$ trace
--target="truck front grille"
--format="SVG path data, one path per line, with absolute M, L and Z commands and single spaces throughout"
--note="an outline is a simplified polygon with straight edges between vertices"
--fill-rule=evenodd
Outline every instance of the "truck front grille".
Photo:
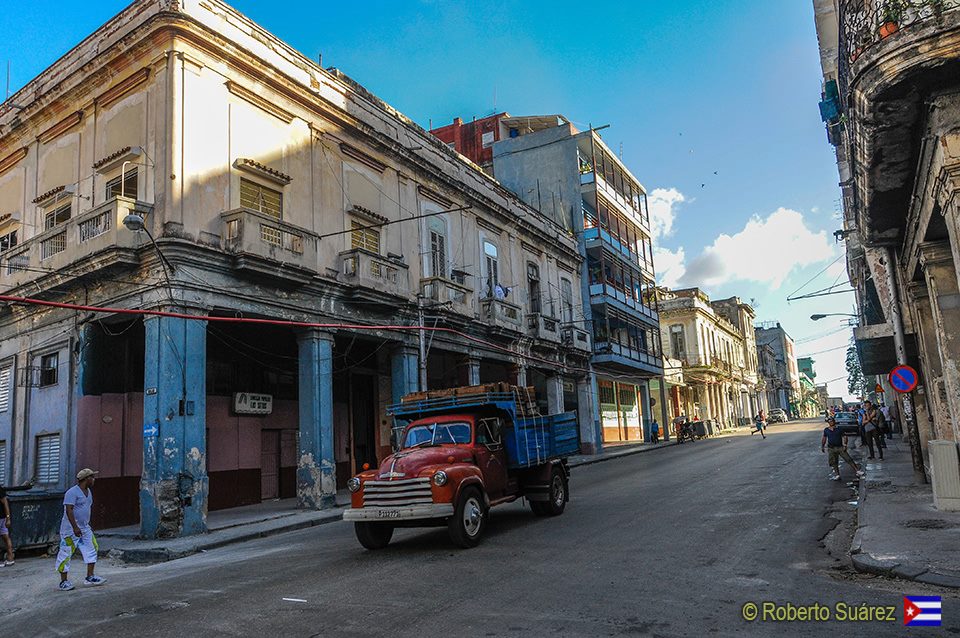
M 364 506 L 391 506 L 398 507 L 433 503 L 430 477 L 389 481 L 366 481 L 363 485 L 363 496 Z

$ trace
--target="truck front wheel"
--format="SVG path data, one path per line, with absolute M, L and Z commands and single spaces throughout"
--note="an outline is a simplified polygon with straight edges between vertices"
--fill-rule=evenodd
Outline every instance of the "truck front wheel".
M 555 466 L 551 473 L 548 497 L 548 501 L 530 501 L 531 509 L 536 516 L 556 516 L 563 513 L 568 497 L 568 484 L 562 470 Z
M 472 548 L 478 544 L 485 529 L 487 513 L 482 494 L 476 488 L 466 488 L 459 498 L 453 517 L 448 521 L 448 532 L 453 543 L 462 548 Z
M 389 524 L 382 523 L 356 522 L 355 527 L 356 537 L 363 547 L 369 550 L 373 550 L 385 548 L 390 542 L 395 528 Z

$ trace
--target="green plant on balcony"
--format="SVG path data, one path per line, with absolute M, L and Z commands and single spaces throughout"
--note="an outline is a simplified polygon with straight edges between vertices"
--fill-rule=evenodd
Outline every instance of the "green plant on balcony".
M 906 0 L 885 0 L 881 6 L 879 12 L 879 34 L 882 40 L 897 32 L 908 6 Z

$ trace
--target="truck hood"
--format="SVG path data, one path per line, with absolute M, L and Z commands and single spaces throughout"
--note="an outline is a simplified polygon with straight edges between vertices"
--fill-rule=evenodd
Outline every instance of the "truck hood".
M 474 461 L 471 449 L 455 445 L 442 445 L 437 447 L 428 447 L 402 450 L 388 456 L 381 462 L 377 478 L 379 480 L 400 480 L 418 477 L 424 469 L 433 466 L 448 465 L 452 463 L 469 462 Z

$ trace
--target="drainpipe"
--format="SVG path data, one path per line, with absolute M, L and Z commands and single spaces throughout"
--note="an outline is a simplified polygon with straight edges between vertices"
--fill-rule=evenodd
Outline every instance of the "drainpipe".
M 886 273 L 887 285 L 890 291 L 890 317 L 893 327 L 896 356 L 898 365 L 908 365 L 900 302 L 894 269 L 896 263 L 894 249 L 888 246 L 886 250 L 887 264 Z M 922 475 L 925 484 L 927 479 L 923 463 L 921 443 L 913 405 L 912 393 L 904 393 L 902 396 L 904 417 L 910 444 L 911 454 L 914 469 Z

